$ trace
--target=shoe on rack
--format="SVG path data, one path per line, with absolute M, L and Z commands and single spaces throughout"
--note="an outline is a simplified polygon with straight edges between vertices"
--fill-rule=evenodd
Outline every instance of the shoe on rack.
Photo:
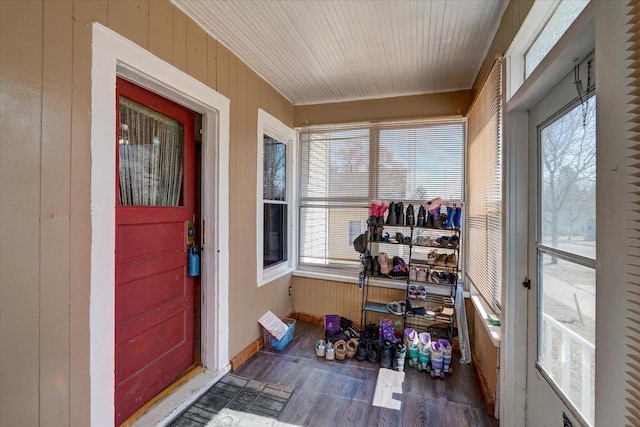
M 380 355 L 380 362 L 382 367 L 388 369 L 392 367 L 394 354 L 394 347 L 393 343 L 389 340 L 383 340 Z
M 335 348 L 333 344 L 329 342 L 329 343 L 326 344 L 325 355 L 326 360 L 334 360 L 335 358 Z
M 388 217 L 387 215 L 386 225 L 396 225 L 397 223 L 396 208 L 395 202 L 391 202 L 388 209 Z
M 426 290 L 425 286 L 419 285 L 417 291 L 417 298 L 422 299 L 426 299 Z
M 426 211 L 424 207 L 425 206 L 420 205 L 418 212 L 417 221 L 417 226 L 420 227 L 425 227 L 426 223 Z
M 377 255 L 380 272 L 383 275 L 388 275 L 392 268 L 393 268 L 392 263 L 388 256 L 385 252 L 381 252 Z
M 426 282 L 427 280 L 428 271 L 423 269 L 419 269 L 417 273 L 417 281 L 420 282 Z
M 346 356 L 347 352 L 347 345 L 345 340 L 337 340 L 334 346 L 335 352 L 335 358 L 338 360 L 344 360 Z
M 445 266 L 450 267 L 456 267 L 457 265 L 457 258 L 455 254 L 448 254 L 445 260 Z
M 427 258 L 427 263 L 431 265 L 435 264 L 436 259 L 441 255 L 435 250 L 432 250 L 428 253 Z
M 453 225 L 456 230 L 460 230 L 461 225 L 461 221 L 462 207 L 460 206 L 454 208 L 453 219 Z
M 377 277 L 380 276 L 380 265 L 378 261 L 378 257 L 376 255 L 373 259 L 372 264 L 372 275 L 373 277 Z
M 406 302 L 406 312 L 407 314 L 411 314 L 415 316 L 421 316 L 425 315 L 426 311 L 426 307 L 412 307 L 408 299 L 404 302 Z
M 429 276 L 429 282 L 435 284 L 440 284 L 440 273 L 435 270 L 432 270 Z
M 387 310 L 393 314 L 401 316 L 405 314 L 407 310 L 407 305 L 402 301 L 395 301 L 387 303 Z
M 409 270 L 409 280 L 413 281 L 417 281 L 417 276 L 418 270 L 414 267 Z
M 409 285 L 408 292 L 409 299 L 410 298 L 415 299 L 417 296 L 417 287 L 414 285 Z
M 316 343 L 315 348 L 316 352 L 316 356 L 321 357 L 325 357 L 325 354 L 326 344 L 324 340 L 318 340 Z
M 401 226 L 405 224 L 405 220 L 404 207 L 403 202 L 401 202 L 396 205 L 396 209 L 397 221 L 396 225 L 401 225 Z
M 446 254 L 439 254 L 434 263 L 439 266 L 446 266 L 446 263 L 448 255 Z M 375 262 L 374 264 L 374 268 L 375 268 Z M 375 274 L 375 270 L 374 269 L 374 274 Z
M 409 204 L 406 211 L 406 225 L 409 226 L 414 226 L 415 224 L 415 220 L 414 209 L 412 204 Z

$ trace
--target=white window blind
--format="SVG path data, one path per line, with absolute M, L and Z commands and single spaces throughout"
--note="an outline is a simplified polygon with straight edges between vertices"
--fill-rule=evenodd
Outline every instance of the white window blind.
M 461 201 L 463 189 L 462 179 L 463 173 L 464 121 L 457 120 L 444 122 L 425 122 L 349 125 L 305 128 L 300 131 L 300 204 L 299 211 L 300 229 L 299 264 L 358 266 L 359 255 L 353 248 L 350 237 L 354 232 L 354 220 L 362 224 L 360 232 L 365 232 L 370 200 L 381 200 L 411 203 L 419 203 L 437 197 L 453 201 Z
M 467 197 L 466 272 L 467 277 L 484 299 L 494 308 L 499 308 L 501 299 L 502 223 L 502 61 L 498 60 L 494 65 L 484 85 L 468 113 L 469 136 L 468 140 L 466 193 Z

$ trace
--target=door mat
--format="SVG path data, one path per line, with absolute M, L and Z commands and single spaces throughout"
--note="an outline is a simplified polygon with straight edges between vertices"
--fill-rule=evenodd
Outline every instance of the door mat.
M 227 374 L 169 425 L 179 427 L 191 427 L 211 425 L 213 420 L 217 419 L 224 425 L 239 425 L 240 419 L 253 420 L 257 417 L 277 418 L 284 409 L 293 393 L 293 389 L 261 382 L 244 378 L 231 374 Z

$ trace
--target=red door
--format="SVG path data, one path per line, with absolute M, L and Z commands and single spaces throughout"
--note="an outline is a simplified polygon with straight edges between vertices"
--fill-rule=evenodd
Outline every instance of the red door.
M 119 78 L 117 84 L 117 184 L 118 204 L 116 211 L 115 319 L 115 394 L 116 426 L 121 423 L 179 377 L 194 364 L 194 278 L 187 275 L 188 250 L 186 225 L 188 220 L 193 220 L 195 211 L 194 172 L 194 114 L 185 108 Z

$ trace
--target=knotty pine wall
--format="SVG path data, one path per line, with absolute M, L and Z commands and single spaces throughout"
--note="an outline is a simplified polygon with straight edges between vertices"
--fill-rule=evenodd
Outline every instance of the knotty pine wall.
M 230 158 L 230 355 L 236 354 L 261 334 L 256 319 L 268 309 L 282 316 L 293 309 L 288 294 L 289 278 L 256 288 L 255 225 L 257 108 L 262 108 L 289 125 L 293 125 L 293 106 L 237 58 L 166 0 L 46 0 L 1 0 L 0 5 L 0 198 L 0 426 L 89 426 L 89 298 L 91 226 L 90 221 L 90 112 L 91 22 L 100 22 L 231 99 Z

